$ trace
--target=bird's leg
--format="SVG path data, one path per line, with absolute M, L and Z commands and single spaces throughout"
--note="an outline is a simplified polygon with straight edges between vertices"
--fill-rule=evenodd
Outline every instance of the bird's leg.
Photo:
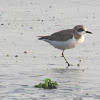
M 68 67 L 66 69 L 70 66 L 72 65 L 70 64 L 69 63 L 65 57 L 64 55 L 64 51 L 63 49 L 62 56 L 65 60 L 68 65 Z

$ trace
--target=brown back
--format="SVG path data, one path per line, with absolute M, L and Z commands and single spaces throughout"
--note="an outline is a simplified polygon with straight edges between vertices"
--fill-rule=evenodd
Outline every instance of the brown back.
M 59 41 L 65 41 L 71 39 L 74 35 L 76 39 L 80 38 L 80 34 L 79 36 L 76 31 L 73 29 L 67 29 L 69 30 L 64 30 L 57 32 L 56 32 L 49 36 L 41 36 L 43 37 L 39 38 L 40 40 L 45 39 Z

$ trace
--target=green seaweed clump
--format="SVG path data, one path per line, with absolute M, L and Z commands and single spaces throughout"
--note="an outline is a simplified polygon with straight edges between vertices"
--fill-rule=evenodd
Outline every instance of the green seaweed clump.
M 46 83 L 41 83 L 37 85 L 34 86 L 34 87 L 47 89 L 56 89 L 58 87 L 58 83 L 56 81 L 54 82 L 50 80 L 52 79 L 48 79 L 48 78 L 43 81 Z

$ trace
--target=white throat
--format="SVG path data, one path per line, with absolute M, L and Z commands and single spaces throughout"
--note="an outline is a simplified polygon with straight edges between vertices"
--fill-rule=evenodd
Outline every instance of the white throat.
M 78 32 L 79 35 L 84 36 L 86 35 L 86 32 L 84 31 L 80 32 Z

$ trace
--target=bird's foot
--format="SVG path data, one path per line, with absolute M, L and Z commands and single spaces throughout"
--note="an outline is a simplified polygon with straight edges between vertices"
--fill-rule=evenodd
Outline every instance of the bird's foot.
M 68 67 L 67 65 L 66 69 L 70 68 L 69 67 L 69 66 L 73 66 L 73 65 L 68 63 Z

